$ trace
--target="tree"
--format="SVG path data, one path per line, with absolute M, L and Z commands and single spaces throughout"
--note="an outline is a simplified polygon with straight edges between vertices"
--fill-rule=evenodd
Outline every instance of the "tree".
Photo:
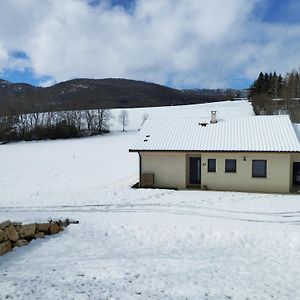
M 275 71 L 271 76 L 270 79 L 270 92 L 272 97 L 275 98 L 279 98 L 280 91 L 281 87 L 281 83 L 279 75 L 278 77 Z
M 143 126 L 143 125 L 148 118 L 149 120 L 149 114 L 148 113 L 144 113 L 142 117 L 142 121 L 141 126 Z
M 86 110 L 85 113 L 85 118 L 87 126 L 87 129 L 90 134 L 92 134 L 95 129 L 96 115 L 95 111 L 93 110 Z
M 97 130 L 99 134 L 103 134 L 102 133 L 109 130 L 110 124 L 110 120 L 112 117 L 111 111 L 108 109 L 97 109 Z
M 122 131 L 124 132 L 126 127 L 126 125 L 127 127 L 129 123 L 129 119 L 128 112 L 126 110 L 122 110 L 119 115 L 118 119 L 120 124 L 122 125 Z
M 17 140 L 17 134 L 16 129 L 17 117 L 13 116 L 3 116 L 5 117 L 0 117 L 0 142 L 7 142 L 15 140 Z
M 294 98 L 300 98 L 300 68 L 298 71 L 294 69 L 283 77 L 275 72 L 271 73 L 260 73 L 258 77 L 251 86 L 249 95 L 252 101 L 252 105 L 256 114 L 260 114 L 261 110 L 268 114 L 272 114 L 280 112 L 282 110 L 287 110 L 293 122 L 300 122 L 300 110 L 298 104 L 298 100 Z M 273 98 L 279 98 L 279 101 L 274 101 Z

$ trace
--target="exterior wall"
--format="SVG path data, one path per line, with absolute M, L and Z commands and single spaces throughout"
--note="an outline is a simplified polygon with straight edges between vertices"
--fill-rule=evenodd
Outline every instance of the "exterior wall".
M 141 152 L 141 174 L 154 173 L 154 186 L 162 188 L 175 188 L 182 189 L 186 188 L 186 157 L 185 153 L 159 152 Z
M 280 153 L 243 153 L 209 152 L 205 153 L 181 152 L 140 152 L 141 158 L 141 173 L 147 174 L 148 173 L 154 174 L 154 186 L 161 188 L 172 188 L 185 189 L 189 184 L 189 173 L 188 158 L 191 156 L 201 156 L 201 186 L 203 189 L 253 192 L 266 192 L 289 193 L 292 183 L 292 161 L 298 161 L 300 158 L 300 154 Z M 267 178 L 252 178 L 252 159 L 262 159 L 267 160 Z M 225 173 L 225 159 L 236 159 L 237 163 L 237 168 L 236 173 Z M 207 161 L 209 158 L 216 159 L 216 173 L 207 172 Z
M 202 153 L 202 187 L 205 186 L 209 189 L 218 190 L 242 191 L 249 192 L 268 192 L 289 193 L 290 189 L 290 154 L 277 153 L 253 153 L 250 152 L 246 153 Z M 252 160 L 257 159 L 267 160 L 267 178 L 252 178 Z M 236 173 L 225 173 L 225 159 L 236 159 Z M 216 173 L 207 172 L 207 159 L 216 158 Z

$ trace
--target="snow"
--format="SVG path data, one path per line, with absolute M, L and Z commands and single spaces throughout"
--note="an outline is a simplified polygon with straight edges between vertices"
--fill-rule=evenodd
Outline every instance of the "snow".
M 80 221 L 80 225 L 70 225 L 64 232 L 35 241 L 25 247 L 16 249 L 0 258 L 0 299 L 182 299 L 206 299 L 210 300 L 229 299 L 300 299 L 300 199 L 299 195 L 287 195 L 202 191 L 182 191 L 151 189 L 131 189 L 130 185 L 138 180 L 138 156 L 127 151 L 137 134 L 137 130 L 124 133 L 116 131 L 110 134 L 92 138 L 57 141 L 29 142 L 1 145 L 0 150 L 0 220 L 12 219 L 16 221 L 31 222 L 45 221 L 49 218 L 71 217 Z M 235 112 L 250 111 L 248 102 L 219 104 L 224 112 L 231 111 L 233 104 Z M 140 123 L 137 119 L 142 116 L 143 110 L 131 111 L 132 129 Z M 209 105 L 195 106 L 192 111 L 199 114 L 210 110 Z M 170 116 L 184 112 L 171 107 L 162 109 Z
M 300 124 L 293 124 L 293 126 L 299 141 L 300 143 Z
M 209 118 L 201 119 L 176 119 L 172 118 L 154 119 L 147 119 L 131 148 L 131 151 L 198 151 L 232 151 L 291 152 L 300 152 L 300 143 L 291 122 L 289 116 L 278 116 L 255 116 L 229 117 L 225 119 L 218 119 L 217 123 L 211 124 Z M 204 123 L 204 126 L 199 125 Z
M 205 104 L 185 105 L 178 106 L 156 107 L 145 108 L 125 109 L 128 113 L 129 117 L 129 124 L 126 130 L 136 130 L 140 128 L 143 121 L 143 116 L 147 114 L 149 118 L 164 118 L 168 117 L 177 118 L 206 118 L 210 117 L 212 111 L 216 110 L 218 117 L 223 118 L 233 116 L 249 116 L 254 115 L 252 107 L 250 103 L 246 101 L 224 101 L 218 102 Z M 113 109 L 112 112 L 113 118 L 111 122 L 113 130 L 121 130 L 121 126 L 118 122 L 118 116 L 122 109 Z

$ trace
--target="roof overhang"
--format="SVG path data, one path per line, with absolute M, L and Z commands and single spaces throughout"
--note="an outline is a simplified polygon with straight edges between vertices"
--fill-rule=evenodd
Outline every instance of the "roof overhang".
M 154 150 L 138 149 L 140 150 L 133 149 L 129 149 L 129 152 L 133 153 L 144 152 L 181 152 L 179 153 L 186 152 L 207 152 L 205 153 L 212 152 L 233 153 L 300 153 L 300 151 L 270 151 L 252 150 Z

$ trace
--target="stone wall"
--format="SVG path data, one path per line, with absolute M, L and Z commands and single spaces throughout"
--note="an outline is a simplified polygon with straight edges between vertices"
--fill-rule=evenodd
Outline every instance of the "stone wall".
M 70 224 L 78 224 L 79 222 L 66 219 L 65 220 L 51 221 L 45 223 L 41 223 L 23 224 L 19 222 L 3 221 L 5 222 L 0 223 L 0 256 L 10 251 L 15 247 L 20 247 L 26 245 L 31 241 L 38 238 L 43 238 L 47 235 L 57 234 Z

